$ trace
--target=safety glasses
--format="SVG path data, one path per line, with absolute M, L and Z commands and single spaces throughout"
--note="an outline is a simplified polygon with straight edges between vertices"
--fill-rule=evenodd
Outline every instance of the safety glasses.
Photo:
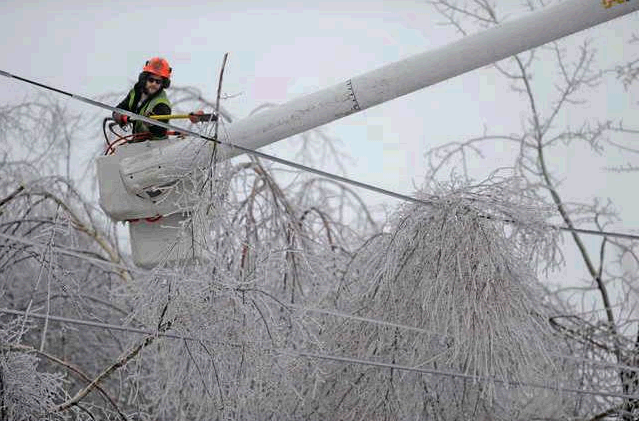
M 151 77 L 147 77 L 147 82 L 149 82 L 154 83 L 159 85 L 163 83 L 162 79 L 159 79 Z

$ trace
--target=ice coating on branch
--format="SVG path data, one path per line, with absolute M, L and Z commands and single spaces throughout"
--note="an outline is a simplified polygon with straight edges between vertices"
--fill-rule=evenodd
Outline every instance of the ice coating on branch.
M 16 339 L 20 337 L 18 324 L 14 322 L 0 328 L 0 409 L 4 419 L 19 421 L 25 421 L 39 419 L 55 406 L 56 401 L 60 399 L 62 389 L 63 377 L 60 373 L 50 373 L 37 370 L 40 360 L 36 355 L 27 352 L 22 348 L 13 348 L 12 345 L 18 345 Z
M 531 381 L 544 379 L 551 367 L 547 351 L 551 334 L 542 310 L 535 263 L 554 256 L 555 237 L 544 221 L 548 213 L 520 189 L 519 179 L 497 179 L 475 186 L 448 185 L 439 187 L 434 196 L 422 194 L 433 205 L 407 204 L 397 213 L 389 232 L 369 242 L 354 259 L 345 289 L 353 295 L 341 294 L 340 304 L 361 316 L 375 318 L 424 329 L 427 333 L 376 327 L 369 324 L 344 323 L 335 330 L 336 344 L 346 354 L 416 367 L 434 367 L 471 375 L 507 381 Z M 497 383 L 481 380 L 475 384 L 479 395 L 492 401 Z M 380 379 L 370 381 L 381 395 L 392 381 L 387 375 L 385 383 Z M 428 386 L 434 390 L 451 380 L 443 379 L 438 386 Z M 366 399 L 381 399 L 381 396 L 370 396 Z M 370 417 L 382 414 L 370 412 Z M 354 304 L 347 304 L 356 296 Z
M 129 376 L 142 384 L 148 412 L 169 419 L 176 418 L 186 406 L 194 412 L 190 420 L 208 420 L 215 416 L 226 419 L 262 419 L 268 414 L 292 413 L 298 405 L 297 389 L 303 387 L 308 367 L 289 357 L 281 357 L 280 352 L 314 341 L 314 325 L 304 317 L 295 314 L 285 306 L 313 300 L 331 283 L 330 247 L 313 242 L 298 223 L 299 212 L 282 204 L 285 198 L 277 193 L 279 188 L 266 174 L 253 170 L 262 168 L 248 164 L 232 168 L 223 163 L 212 169 L 213 186 L 205 185 L 184 230 L 199 226 L 202 252 L 197 263 L 167 264 L 156 268 L 146 276 L 139 276 L 126 293 L 134 302 L 130 321 L 190 338 L 186 340 L 167 340 L 160 338 L 157 353 L 146 349 L 141 353 L 151 367 L 148 373 L 131 369 Z M 227 187 L 231 183 L 244 181 L 239 177 L 247 177 L 245 195 Z M 260 195 L 262 182 L 271 189 Z M 233 170 L 249 172 L 249 176 L 234 174 Z

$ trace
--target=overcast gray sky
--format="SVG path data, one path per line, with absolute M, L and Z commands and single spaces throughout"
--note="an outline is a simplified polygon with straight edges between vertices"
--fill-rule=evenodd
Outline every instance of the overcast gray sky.
M 89 97 L 128 89 L 148 58 L 159 55 L 166 57 L 173 67 L 173 84 L 198 86 L 213 98 L 223 53 L 230 52 L 224 83 L 224 93 L 237 96 L 225 102 L 226 108 L 241 118 L 262 102 L 279 102 L 329 86 L 387 63 L 455 41 L 459 36 L 450 28 L 436 25 L 442 20 L 424 0 L 314 1 L 163 1 L 90 2 L 85 0 L 23 1 L 8 0 L 0 3 L 0 69 Z M 342 139 L 346 151 L 357 159 L 348 176 L 405 194 L 424 181 L 423 155 L 430 147 L 482 133 L 485 124 L 492 133 L 519 132 L 528 106 L 493 69 L 481 69 L 329 124 L 329 133 Z M 612 174 L 601 171 L 602 166 L 623 163 L 630 158 L 617 154 L 597 159 L 573 147 L 550 158 L 567 177 L 561 192 L 574 201 L 596 196 L 614 198 L 626 221 L 616 228 L 639 228 L 638 204 L 633 191 L 638 174 Z M 625 44 L 634 28 L 639 28 L 639 17 L 636 13 L 566 39 L 566 46 L 573 54 L 580 41 L 589 36 L 600 52 L 599 63 L 607 67 L 632 56 Z M 576 124 L 584 117 L 620 119 L 630 123 L 638 121 L 639 105 L 613 80 L 594 93 L 589 105 L 565 115 L 565 119 Z M 548 82 L 556 73 L 551 62 L 536 72 L 534 81 L 541 106 L 551 101 L 552 86 Z M 5 78 L 0 79 L 0 95 L 8 101 L 19 98 L 35 89 Z M 488 160 L 475 165 L 478 175 L 496 166 L 503 146 L 496 143 Z M 517 16 L 526 12 L 516 0 L 498 0 L 498 10 Z M 397 203 L 378 196 L 374 202 Z M 87 139 L 89 145 L 99 144 L 102 139 Z

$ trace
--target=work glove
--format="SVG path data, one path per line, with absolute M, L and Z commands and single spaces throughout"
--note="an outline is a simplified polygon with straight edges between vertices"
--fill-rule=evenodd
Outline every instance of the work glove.
M 114 111 L 113 114 L 113 118 L 116 123 L 121 127 L 124 127 L 127 123 L 128 125 L 128 116 L 120 114 Z
M 193 112 L 189 114 L 189 118 L 190 122 L 194 124 L 202 121 L 202 117 L 200 116 L 204 115 L 204 114 L 203 110 L 198 110 L 200 111 Z

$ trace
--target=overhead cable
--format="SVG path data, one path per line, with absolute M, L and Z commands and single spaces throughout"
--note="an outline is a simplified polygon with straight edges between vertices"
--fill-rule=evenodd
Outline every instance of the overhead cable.
M 447 337 L 438 333 L 430 332 L 424 329 L 406 325 L 359 316 L 343 313 L 334 310 L 314 308 L 309 308 L 293 304 L 285 304 L 286 307 L 298 310 L 304 312 L 316 313 L 335 316 L 379 325 L 389 327 L 393 327 L 417 332 L 427 334 L 431 336 L 438 336 L 443 338 Z
M 126 326 L 117 325 L 91 321 L 41 314 L 22 311 L 0 308 L 0 313 L 21 316 L 31 317 L 39 319 L 48 319 L 54 321 L 92 327 L 103 329 L 116 330 L 147 335 L 153 335 L 161 337 L 165 337 L 173 339 L 177 339 L 193 341 L 199 341 L 202 340 L 194 337 L 176 334 L 166 333 Z
M 0 313 L 44 319 L 73 324 L 105 329 L 110 329 L 134 333 L 152 335 L 157 335 L 163 337 L 193 341 L 198 341 L 213 342 L 205 339 L 200 339 L 190 336 L 166 333 L 159 333 L 154 331 L 131 327 L 77 319 L 33 313 L 29 312 L 0 308 Z M 423 329 L 405 325 L 373 319 L 355 316 L 330 310 L 306 308 L 299 306 L 295 306 L 298 310 L 333 315 L 339 317 L 356 320 L 369 323 L 415 331 L 433 336 L 439 336 L 443 338 L 447 338 L 447 336 L 429 332 Z M 627 365 L 610 362 L 599 361 L 587 358 L 551 353 L 549 356 L 564 360 L 570 360 L 591 365 L 597 367 L 616 368 L 635 372 L 639 371 L 639 367 L 635 367 Z
M 272 350 L 277 354 L 289 356 L 340 362 L 352 364 L 373 366 L 381 368 L 386 368 L 432 375 L 465 379 L 483 383 L 493 382 L 509 386 L 538 388 L 561 392 L 565 392 L 586 395 L 639 400 L 639 395 L 630 395 L 592 390 L 586 390 L 554 386 L 537 383 L 504 380 L 486 376 L 478 376 L 451 371 L 405 366 L 397 364 L 379 362 L 326 354 L 320 354 L 301 351 L 290 351 Z M 29 313 L 28 317 L 41 318 L 46 318 L 50 320 L 106 329 L 110 329 L 182 340 L 209 342 L 217 342 L 204 339 L 200 339 L 189 336 L 179 335 L 104 323 L 80 320 L 57 316 Z M 0 313 L 21 316 L 25 316 L 25 311 L 20 311 L 0 308 Z
M 135 272 L 143 274 L 148 274 L 150 271 L 137 268 L 128 267 L 120 263 L 116 263 L 108 260 L 105 260 L 62 247 L 58 246 L 49 246 L 53 249 L 62 254 L 74 257 L 104 266 L 108 266 L 113 268 L 125 270 L 129 272 Z M 47 245 L 36 241 L 30 240 L 26 238 L 2 233 L 0 233 L 0 237 L 15 242 L 40 248 L 47 247 Z
M 412 331 L 431 336 L 438 337 L 443 340 L 449 340 L 451 336 L 440 333 L 428 331 L 428 330 L 412 326 L 391 322 L 344 313 L 335 310 L 314 308 L 309 308 L 293 304 L 286 304 L 286 307 L 305 312 L 309 312 L 319 314 L 323 314 L 378 325 Z M 635 367 L 627 365 L 610 362 L 599 361 L 587 358 L 561 354 L 557 353 L 549 353 L 548 355 L 555 358 L 565 360 L 570 360 L 576 362 L 589 364 L 595 366 L 613 368 L 617 368 L 629 371 L 635 371 L 639 372 L 639 367 Z
M 288 352 L 280 352 L 284 355 L 332 361 L 352 364 L 373 366 L 381 368 L 386 368 L 432 375 L 465 379 L 483 383 L 490 382 L 500 383 L 506 386 L 510 386 L 538 388 L 561 392 L 566 392 L 584 395 L 629 399 L 635 400 L 639 399 L 639 395 L 631 395 L 600 391 L 569 388 L 536 383 L 504 380 L 486 376 L 478 376 L 456 372 L 433 369 L 420 368 L 388 363 L 387 363 L 323 354 L 312 353 L 300 351 L 292 351 Z
M 409 196 L 366 183 L 361 182 L 314 168 L 238 145 L 230 142 L 223 142 L 217 139 L 191 130 L 176 126 L 125 110 L 110 106 L 104 103 L 75 94 L 41 83 L 0 70 L 0 75 L 34 85 L 69 97 L 93 106 L 116 112 L 153 125 L 180 132 L 209 141 L 258 157 L 337 181 L 401 200 L 424 205 L 433 206 L 434 202 Z M 592 230 L 551 225 L 547 227 L 559 230 L 585 234 L 639 240 L 639 235 L 614 232 Z

